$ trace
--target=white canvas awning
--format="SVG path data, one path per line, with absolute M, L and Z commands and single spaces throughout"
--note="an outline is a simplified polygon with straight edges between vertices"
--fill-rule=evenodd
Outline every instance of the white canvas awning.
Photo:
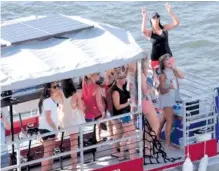
M 140 47 L 129 32 L 122 29 L 105 24 L 101 24 L 78 17 L 70 17 L 81 22 L 94 25 L 94 28 L 88 29 L 80 32 L 64 35 L 70 39 L 65 39 L 51 38 L 47 40 L 35 41 L 28 42 L 8 47 L 2 48 L 1 69 L 0 73 L 1 79 L 1 87 L 2 91 L 9 90 L 19 89 L 37 85 L 58 80 L 86 75 L 86 74 L 90 73 L 103 71 L 111 68 L 133 62 L 143 57 L 142 49 Z

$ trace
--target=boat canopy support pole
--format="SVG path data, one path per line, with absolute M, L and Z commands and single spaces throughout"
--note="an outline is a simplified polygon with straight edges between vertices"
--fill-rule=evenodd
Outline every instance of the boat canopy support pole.
M 80 170 L 83 171 L 84 171 L 84 156 L 83 141 L 83 129 L 80 125 L 79 131 L 79 135 L 80 145 Z
M 13 104 L 12 99 L 9 107 L 10 113 L 11 130 L 11 137 L 13 143 L 14 141 L 14 132 L 13 117 Z M 15 151 L 14 144 L 12 144 L 12 163 L 13 165 L 17 163 L 14 162 L 16 161 L 16 157 L 14 156 L 16 156 Z
M 141 60 L 140 59 L 137 63 L 137 71 L 138 87 L 138 104 L 139 120 L 139 132 L 140 136 L 139 134 L 140 140 L 140 150 L 139 148 L 140 154 L 139 152 L 140 157 L 143 157 L 143 131 L 142 127 L 143 129 L 142 114 L 142 97 L 141 82 L 142 81 L 141 78 L 142 68 L 141 64 Z

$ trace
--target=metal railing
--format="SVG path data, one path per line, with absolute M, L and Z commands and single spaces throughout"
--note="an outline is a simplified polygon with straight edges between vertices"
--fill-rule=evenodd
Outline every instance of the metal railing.
M 183 130 L 182 128 L 183 133 L 184 145 L 189 145 L 188 140 L 193 138 L 196 136 L 191 136 L 190 133 L 198 130 L 211 128 L 213 129 L 207 133 L 212 133 L 212 139 L 215 138 L 215 133 L 216 133 L 215 129 L 216 121 L 216 117 L 218 114 L 217 112 L 216 114 L 215 108 L 216 104 L 215 103 L 215 92 L 212 92 L 198 97 L 200 98 L 191 98 L 190 100 L 186 101 L 183 102 L 183 114 L 184 112 L 183 121 Z M 191 125 L 194 124 L 203 123 L 204 121 L 204 125 L 202 124 L 199 125 L 194 128 L 190 128 Z M 195 114 L 191 112 L 193 112 L 198 112 Z M 194 108 L 195 106 L 195 109 L 191 109 Z M 186 104 L 189 103 L 191 104 Z
M 99 148 L 107 145 L 111 145 L 113 143 L 117 143 L 125 141 L 130 139 L 131 138 L 136 138 L 136 142 L 138 142 L 141 144 L 143 140 L 142 136 L 143 134 L 141 129 L 138 130 L 140 131 L 136 131 L 135 135 L 128 136 L 113 140 L 108 140 L 99 144 L 94 144 L 86 147 L 83 145 L 84 139 L 84 131 L 85 127 L 92 126 L 110 121 L 121 118 L 121 117 L 130 116 L 135 116 L 140 115 L 139 118 L 141 118 L 142 113 L 140 107 L 137 112 L 133 113 L 129 113 L 104 119 L 87 123 L 79 125 L 80 126 L 72 126 L 76 128 L 79 128 L 79 134 L 78 132 L 79 140 L 79 146 L 77 150 L 72 150 L 53 155 L 48 157 L 44 157 L 39 159 L 37 159 L 23 163 L 21 161 L 22 156 L 21 155 L 21 144 L 28 141 L 37 139 L 40 137 L 45 137 L 50 135 L 55 134 L 61 133 L 67 130 L 73 128 L 62 129 L 41 135 L 35 135 L 13 142 L 8 143 L 7 145 L 13 145 L 15 146 L 16 154 L 16 164 L 0 169 L 3 171 L 11 170 L 13 169 L 17 169 L 17 171 L 19 171 L 24 167 L 26 167 L 35 164 L 40 163 L 45 160 L 51 160 L 75 153 L 79 153 L 80 155 L 80 170 L 84 171 L 84 166 L 85 162 L 84 158 L 85 154 L 83 153 L 87 150 L 90 150 L 95 148 Z M 139 145 L 140 149 L 139 150 L 139 157 L 143 157 L 142 148 L 144 147 L 141 145 Z M 140 120 L 139 126 L 142 128 L 142 123 Z

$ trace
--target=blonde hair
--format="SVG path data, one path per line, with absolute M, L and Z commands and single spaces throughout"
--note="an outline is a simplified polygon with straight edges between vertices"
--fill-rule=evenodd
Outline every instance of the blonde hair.
M 170 54 L 167 53 L 163 55 L 159 58 L 160 68 L 162 72 L 164 72 L 162 71 L 166 68 L 165 67 L 164 63 L 166 59 L 171 57 Z

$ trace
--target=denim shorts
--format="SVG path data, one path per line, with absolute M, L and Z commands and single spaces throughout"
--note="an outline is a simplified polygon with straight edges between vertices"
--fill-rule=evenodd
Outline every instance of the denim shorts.
M 113 117 L 113 112 L 111 111 L 107 111 L 106 114 L 108 118 Z
M 1 168 L 3 168 L 9 166 L 9 160 L 10 162 L 9 158 L 9 154 L 7 153 L 3 153 L 5 154 L 1 154 Z
M 131 119 L 131 116 L 124 116 L 126 117 L 122 117 L 121 116 L 120 121 L 122 124 L 129 123 L 130 123 Z

